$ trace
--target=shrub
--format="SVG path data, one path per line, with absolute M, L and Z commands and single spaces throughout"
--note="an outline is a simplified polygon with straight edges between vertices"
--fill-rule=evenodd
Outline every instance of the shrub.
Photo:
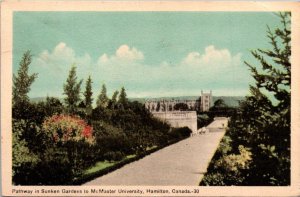
M 104 154 L 104 159 L 110 161 L 119 161 L 123 159 L 124 158 L 124 154 L 120 151 L 112 152 L 114 151 L 110 151 Z
M 222 185 L 242 185 L 246 177 L 243 175 L 244 170 L 248 169 L 252 162 L 252 154 L 249 148 L 245 148 L 242 144 L 238 146 L 239 154 L 227 154 L 231 149 L 228 143 L 232 142 L 229 137 L 224 137 L 216 153 L 209 166 L 208 171 L 205 175 L 200 184 L 201 185 L 219 186 Z M 216 161 L 216 157 L 220 157 L 217 159 Z
M 94 145 L 95 139 L 93 135 L 93 128 L 90 126 L 83 120 L 78 117 L 74 116 L 66 115 L 54 115 L 51 117 L 46 118 L 42 125 L 42 132 L 46 135 L 49 142 L 46 152 L 44 154 L 45 160 L 42 164 L 46 169 L 50 169 L 52 164 L 54 168 L 56 165 L 59 169 L 54 170 L 62 171 L 67 168 L 69 176 L 56 177 L 57 181 L 61 184 L 66 184 L 73 177 L 80 176 L 85 168 L 95 163 Z M 49 185 L 53 183 L 51 181 L 56 175 L 53 177 L 47 177 L 47 181 L 50 181 Z
M 188 127 L 182 127 L 180 128 L 172 128 L 170 135 L 171 139 L 173 138 L 174 139 L 180 139 L 184 138 L 189 137 L 192 132 Z
M 47 134 L 48 137 L 53 139 L 55 143 L 59 142 L 64 143 L 70 141 L 75 141 L 77 142 L 82 140 L 92 144 L 94 143 L 93 130 L 92 126 L 87 125 L 85 121 L 75 116 L 65 115 L 53 115 L 53 116 L 46 119 L 43 123 L 42 127 L 43 131 Z
M 31 170 L 35 168 L 35 167 L 40 161 L 39 157 L 29 150 L 27 143 L 24 139 L 20 139 L 20 133 L 18 130 L 14 130 L 12 138 L 12 169 L 13 181 L 15 184 L 19 184 L 29 179 L 28 174 L 30 174 Z

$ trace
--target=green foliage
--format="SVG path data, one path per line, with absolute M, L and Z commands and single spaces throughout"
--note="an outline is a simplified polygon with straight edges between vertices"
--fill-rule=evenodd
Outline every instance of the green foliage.
M 54 114 L 58 114 L 62 113 L 63 109 L 63 105 L 59 99 L 52 97 L 47 97 L 46 99 L 45 106 L 46 116 L 50 116 Z
M 172 130 L 170 132 L 171 140 L 172 138 L 175 139 L 180 139 L 184 138 L 189 137 L 192 132 L 188 127 L 183 127 L 179 128 L 172 128 Z
M 22 169 L 26 166 L 32 166 L 29 168 L 32 168 L 37 165 L 37 164 L 40 160 L 39 157 L 29 150 L 27 142 L 23 139 L 21 139 L 22 137 L 22 132 L 23 132 L 18 124 L 24 124 L 24 122 L 15 122 L 15 124 L 13 124 L 13 132 L 14 130 L 12 137 L 12 162 L 13 160 L 12 166 L 12 170 L 13 176 L 17 176 L 22 173 Z
M 216 166 L 217 168 L 221 167 L 225 169 L 225 171 L 230 172 L 238 172 L 242 169 L 249 169 L 249 165 L 252 159 L 252 153 L 248 150 L 250 150 L 249 148 L 245 148 L 243 145 L 239 145 L 238 150 L 239 148 L 239 154 L 235 154 L 223 155 L 223 157 L 216 161 Z
M 35 73 L 31 75 L 28 74 L 29 66 L 31 62 L 31 57 L 30 51 L 26 51 L 28 52 L 25 52 L 19 64 L 20 68 L 19 66 L 17 77 L 16 75 L 13 75 L 13 105 L 16 104 L 30 103 L 29 102 L 29 98 L 27 94 L 29 93 L 30 89 L 30 87 L 34 81 L 37 77 L 37 74 Z
M 260 49 L 252 51 L 252 55 L 259 61 L 261 70 L 256 69 L 259 66 L 254 66 L 246 62 L 245 62 L 249 67 L 251 69 L 252 75 L 256 81 L 257 88 L 266 90 L 269 92 L 274 94 L 274 98 L 279 102 L 276 106 L 279 111 L 290 107 L 290 96 L 291 74 L 291 65 L 290 61 L 291 49 L 291 27 L 290 20 L 291 12 L 279 13 L 282 24 L 282 28 L 277 28 L 273 31 L 268 27 L 267 35 L 270 40 L 271 46 L 272 44 L 272 49 L 264 50 Z
M 188 111 L 189 109 L 188 105 L 184 103 L 178 103 L 174 105 L 174 110 L 184 111 Z
M 111 109 L 115 109 L 117 105 L 117 99 L 119 92 L 120 91 L 115 91 L 113 94 L 112 98 L 109 103 L 109 108 Z
M 122 109 L 123 107 L 123 109 L 127 107 L 128 103 L 127 95 L 124 87 L 122 87 L 120 92 L 118 100 L 118 104 L 119 104 Z
M 223 99 L 217 99 L 214 103 L 214 104 L 209 110 L 210 116 L 216 117 L 214 116 L 223 116 L 228 117 L 234 115 L 236 112 L 236 108 L 234 107 L 229 107 L 225 102 Z
M 81 100 L 80 97 L 80 89 L 82 82 L 82 80 L 81 79 L 78 83 L 77 80 L 76 71 L 76 67 L 73 65 L 69 73 L 69 75 L 63 87 L 64 93 L 66 96 L 65 100 L 64 98 L 69 113 L 75 113 L 77 110 L 78 105 Z
M 30 120 L 18 119 L 13 119 L 12 124 L 13 133 L 18 133 L 16 134 L 20 140 L 25 140 L 25 143 L 31 152 L 35 153 L 39 152 L 39 149 L 43 149 L 44 148 L 43 143 L 39 142 L 42 138 L 43 137 L 39 135 L 40 130 L 40 126 L 34 121 Z
M 215 116 L 215 114 L 210 112 L 197 112 L 197 127 L 200 128 L 206 126 L 212 122 Z
M 290 76 L 290 63 L 291 47 L 290 43 L 291 39 L 290 30 L 290 13 L 287 12 L 279 14 L 283 27 L 277 28 L 273 31 L 268 27 L 267 35 L 273 48 L 269 50 L 264 50 L 260 49 L 252 51 L 252 55 L 258 60 L 260 66 L 254 66 L 246 63 L 252 71 L 252 75 L 256 81 L 255 86 L 250 86 L 251 95 L 247 97 L 245 101 L 241 102 L 238 112 L 232 116 L 226 136 L 231 139 L 225 145 L 221 143 L 219 148 L 209 166 L 208 171 L 200 185 L 255 185 L 266 186 L 270 185 L 281 186 L 290 184 Z M 216 182 L 211 178 L 217 177 Z M 225 147 L 226 151 L 219 151 Z
M 214 102 L 214 107 L 217 108 L 223 108 L 228 107 L 223 99 L 219 99 Z
M 28 102 L 20 103 L 22 102 L 17 102 L 13 104 L 12 109 L 12 117 L 18 119 L 30 119 L 34 118 L 35 114 L 35 106 L 32 104 Z
M 108 105 L 109 100 L 107 96 L 107 92 L 105 84 L 103 84 L 102 87 L 101 92 L 98 97 L 97 102 L 97 106 L 102 108 L 106 108 Z
M 92 88 L 92 81 L 90 76 L 89 76 L 86 82 L 85 93 L 84 91 L 85 100 L 84 104 L 85 104 L 87 114 L 90 114 L 92 110 L 92 104 L 93 100 L 92 95 L 93 95 Z
M 30 119 L 35 121 L 38 124 L 42 124 L 45 118 L 51 116 L 55 114 L 61 114 L 64 110 L 64 108 L 62 104 L 59 99 L 51 97 L 47 97 L 45 102 L 42 101 L 35 104 L 32 104 L 33 106 L 31 114 Z
M 252 154 L 249 148 L 244 147 L 243 145 L 238 145 L 238 153 L 233 153 L 232 150 L 231 143 L 232 141 L 230 137 L 225 135 L 222 140 L 209 166 L 208 171 L 205 175 L 200 184 L 201 185 L 212 185 L 216 186 L 237 185 L 242 185 L 245 180 L 244 171 L 249 168 L 252 161 Z
M 66 141 L 62 142 L 53 140 L 52 136 L 49 137 L 46 132 L 33 122 L 30 120 L 25 120 L 19 119 L 17 120 L 13 120 L 13 180 L 14 184 L 29 185 L 59 185 L 71 183 L 74 177 L 79 176 L 84 170 L 95 162 L 91 144 L 84 140 L 76 141 Z M 64 124 L 66 122 L 60 121 L 64 126 L 59 127 L 61 128 L 69 128 L 70 124 Z M 83 129 L 84 136 L 86 136 L 86 130 Z M 58 132 L 64 129 L 58 129 L 54 132 Z
M 120 151 L 113 152 L 111 151 L 109 152 L 104 153 L 103 157 L 104 157 L 105 160 L 112 161 L 119 161 L 123 159 L 125 155 Z

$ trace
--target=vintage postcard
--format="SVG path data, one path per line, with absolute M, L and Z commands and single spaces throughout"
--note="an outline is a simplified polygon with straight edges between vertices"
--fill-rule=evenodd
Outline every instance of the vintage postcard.
M 300 4 L 295 2 L 232 2 L 162 1 L 24 1 L 3 1 L 1 5 L 1 178 L 2 196 L 300 196 L 299 142 L 300 119 L 299 70 L 300 38 Z

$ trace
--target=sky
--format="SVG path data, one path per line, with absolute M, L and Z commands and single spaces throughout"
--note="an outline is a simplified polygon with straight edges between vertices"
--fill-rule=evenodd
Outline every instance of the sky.
M 92 86 L 95 98 L 100 92 L 102 84 L 106 85 L 109 97 L 115 90 L 119 90 L 124 86 L 129 97 L 149 98 L 169 96 L 200 96 L 202 90 L 206 92 L 212 90 L 213 95 L 224 96 L 244 96 L 249 94 L 249 84 L 254 83 L 250 72 L 244 61 L 256 65 L 257 61 L 252 57 L 250 51 L 259 48 L 266 49 L 271 47 L 266 35 L 267 25 L 272 29 L 280 25 L 278 17 L 272 12 L 118 12 L 14 12 L 13 23 L 13 73 L 16 74 L 19 67 L 19 63 L 25 51 L 30 50 L 33 57 L 28 73 L 38 73 L 38 77 L 31 86 L 30 97 L 43 97 L 48 96 L 63 97 L 63 85 L 73 64 L 76 66 L 78 79 L 83 79 L 81 90 L 84 91 L 86 80 L 90 74 L 93 82 Z

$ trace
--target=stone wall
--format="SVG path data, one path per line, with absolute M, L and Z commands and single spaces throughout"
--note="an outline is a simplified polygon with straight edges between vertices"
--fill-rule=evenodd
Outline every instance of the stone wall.
M 196 111 L 170 111 L 168 112 L 152 112 L 153 116 L 163 121 L 165 121 L 171 125 L 171 126 L 176 128 L 179 127 L 184 127 L 186 126 L 191 129 L 193 133 L 196 133 L 197 131 L 197 116 Z

